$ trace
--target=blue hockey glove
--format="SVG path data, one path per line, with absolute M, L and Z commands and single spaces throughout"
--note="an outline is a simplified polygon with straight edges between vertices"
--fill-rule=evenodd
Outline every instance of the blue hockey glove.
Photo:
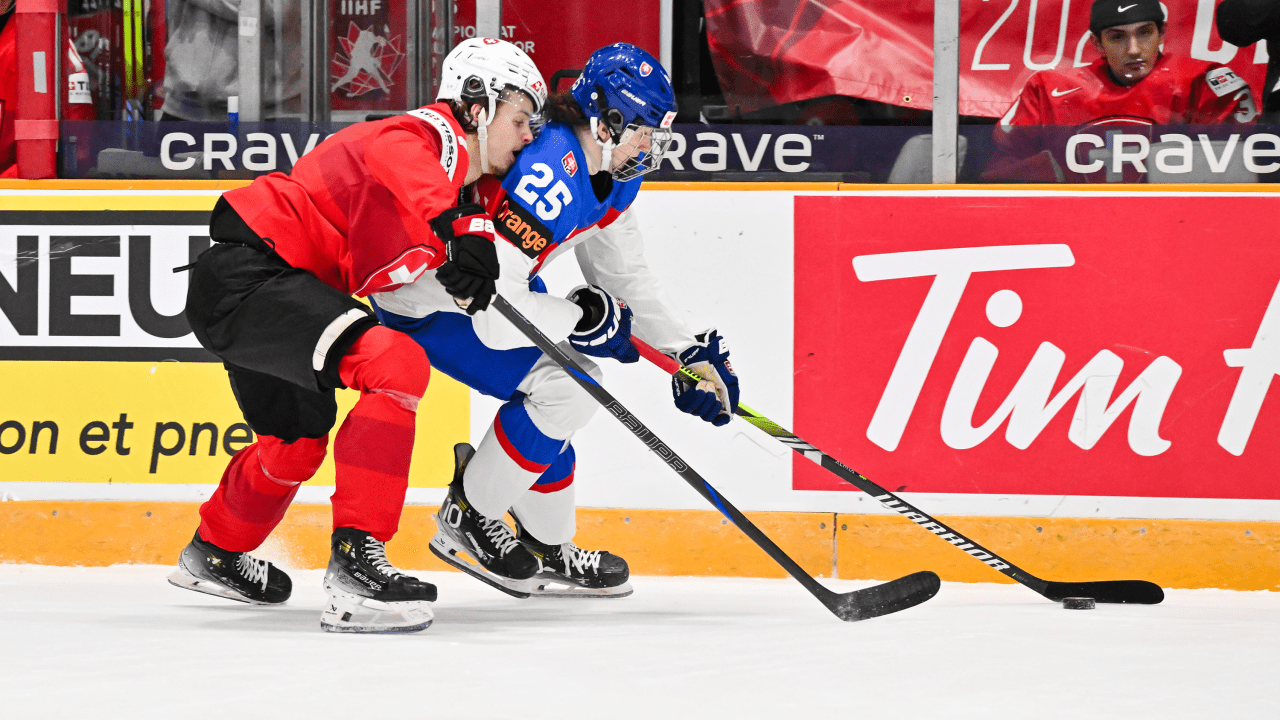
M 695 385 L 689 380 L 677 376 L 673 376 L 672 388 L 676 407 L 683 412 L 696 416 L 703 420 L 714 424 L 721 415 L 722 407 L 717 395 L 714 383 L 704 380 Z
M 575 288 L 567 298 L 583 309 L 583 316 L 568 339 L 571 345 L 582 354 L 598 357 L 612 357 L 623 363 L 633 363 L 639 359 L 639 353 L 630 340 L 632 312 L 625 304 L 597 286 L 584 285 Z
M 731 419 L 733 411 L 738 407 L 739 397 L 738 379 L 729 361 L 729 352 L 727 344 L 714 328 L 695 336 L 696 342 L 678 353 L 676 358 L 686 367 L 699 375 L 704 381 L 695 386 L 681 380 L 679 375 L 673 376 L 673 394 L 677 408 L 684 412 L 695 415 L 717 427 L 727 424 Z

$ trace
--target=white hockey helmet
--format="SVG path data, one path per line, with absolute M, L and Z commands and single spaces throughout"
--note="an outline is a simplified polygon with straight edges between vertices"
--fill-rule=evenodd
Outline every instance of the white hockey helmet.
M 535 115 L 541 112 L 547 97 L 547 87 L 537 67 L 527 54 L 514 44 L 493 38 L 475 38 L 462 41 L 446 57 L 443 63 L 441 86 L 436 101 L 455 100 L 467 105 L 478 104 L 486 107 L 485 126 L 493 121 L 502 92 L 509 88 L 523 92 L 532 100 Z

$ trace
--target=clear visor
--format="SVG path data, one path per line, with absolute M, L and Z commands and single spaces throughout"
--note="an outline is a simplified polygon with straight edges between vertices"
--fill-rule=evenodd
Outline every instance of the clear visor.
M 626 181 L 640 176 L 657 169 L 672 139 L 672 131 L 668 128 L 658 128 L 633 123 L 624 130 L 613 150 L 612 177 L 619 181 Z

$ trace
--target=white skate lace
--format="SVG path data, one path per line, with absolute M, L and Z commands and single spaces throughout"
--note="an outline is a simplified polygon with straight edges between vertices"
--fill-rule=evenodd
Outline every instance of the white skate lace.
M 519 544 L 507 525 L 500 521 L 487 518 L 480 518 L 480 525 L 487 537 L 496 547 L 499 557 L 503 557 Z
M 269 564 L 267 561 L 255 559 L 246 553 L 241 553 L 237 561 L 237 569 L 243 577 L 256 584 L 260 584 L 263 591 L 267 589 Z
M 565 560 L 566 574 L 571 575 L 575 569 L 584 574 L 589 570 L 598 574 L 601 557 L 601 551 L 589 551 L 578 548 L 571 542 L 560 545 L 561 555 Z
M 391 564 L 387 558 L 384 544 L 372 537 L 367 537 L 365 541 L 365 558 L 376 570 L 389 578 L 393 578 L 404 575 Z

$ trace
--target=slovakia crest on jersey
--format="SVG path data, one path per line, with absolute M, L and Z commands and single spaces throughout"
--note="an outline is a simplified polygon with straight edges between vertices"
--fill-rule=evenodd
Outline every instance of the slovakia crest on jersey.
M 562 165 L 570 177 L 575 176 L 578 168 L 575 157 L 572 151 L 569 151 L 562 159 Z
M 640 73 L 642 77 L 646 77 L 651 74 L 652 70 L 652 66 L 643 60 L 640 66 Z

